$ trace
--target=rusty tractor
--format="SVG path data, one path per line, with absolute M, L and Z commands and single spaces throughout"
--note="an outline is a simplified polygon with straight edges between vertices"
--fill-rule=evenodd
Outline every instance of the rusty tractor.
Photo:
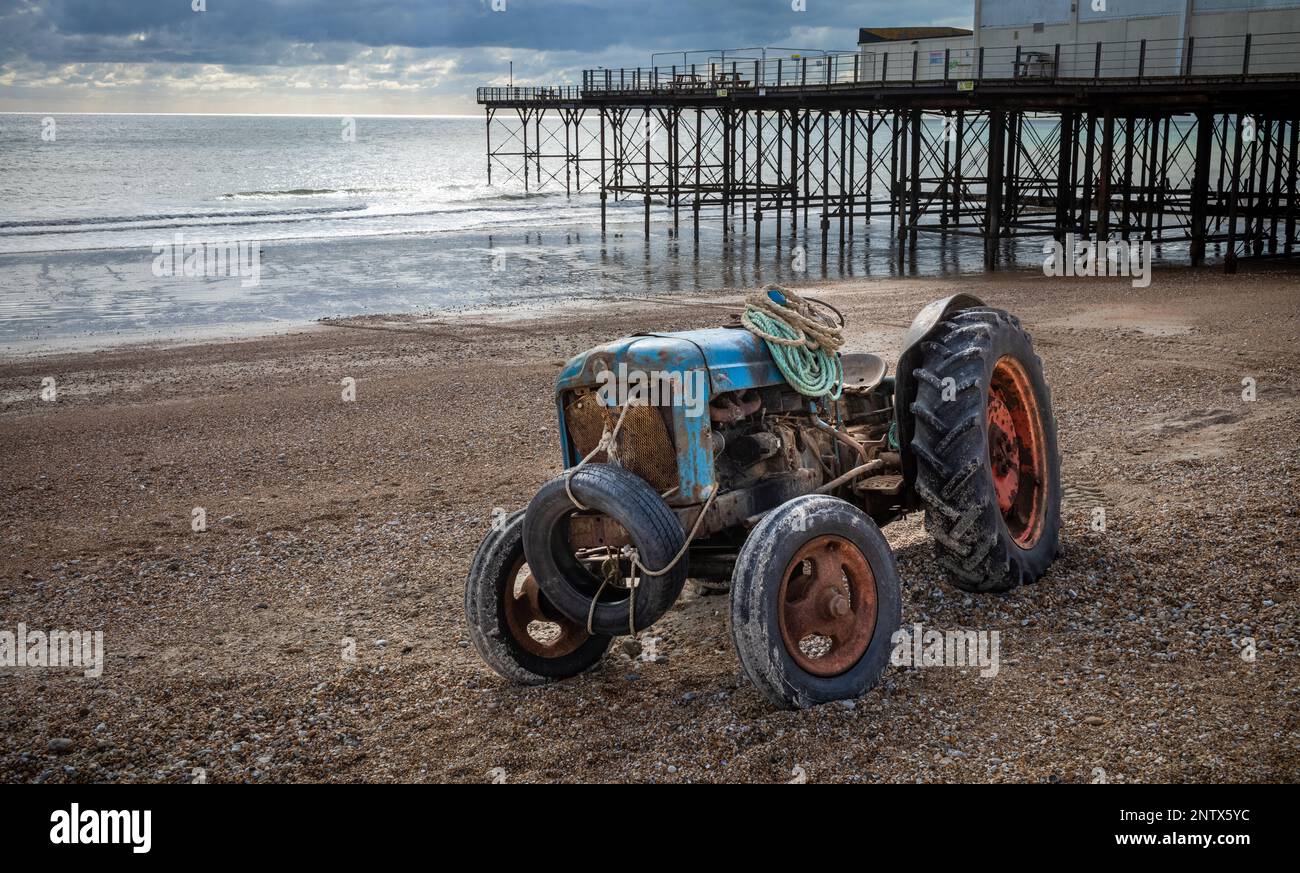
M 744 674 L 776 706 L 795 708 L 861 696 L 878 680 L 888 663 L 901 613 L 900 575 L 880 528 L 910 512 L 923 511 L 939 563 L 955 586 L 969 592 L 1003 591 L 1040 578 L 1058 553 L 1061 487 L 1055 423 L 1041 363 L 1016 317 L 961 294 L 933 302 L 919 313 L 905 334 L 895 376 L 877 354 L 834 352 L 834 390 L 810 397 L 778 360 L 785 350 L 739 324 L 713 329 L 631 336 L 590 350 L 571 359 L 558 377 L 555 396 L 565 472 L 542 487 L 527 508 L 495 523 L 473 559 L 464 597 L 471 639 L 485 662 L 510 681 L 537 684 L 573 676 L 597 664 L 615 636 L 640 633 L 666 614 L 689 579 L 730 590 L 731 633 Z M 838 313 L 823 304 L 803 321 L 834 329 Z M 777 290 L 770 299 L 789 306 Z

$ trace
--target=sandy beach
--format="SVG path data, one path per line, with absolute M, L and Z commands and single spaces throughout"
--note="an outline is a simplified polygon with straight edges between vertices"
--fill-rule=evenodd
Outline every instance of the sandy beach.
M 357 317 L 265 339 L 14 358 L 0 365 L 0 530 L 0 628 L 102 630 L 107 656 L 97 679 L 71 671 L 0 668 L 0 778 L 6 781 L 659 781 L 947 781 L 1176 782 L 1294 781 L 1300 778 L 1300 611 L 1296 599 L 1300 562 L 1300 309 L 1295 268 L 1259 265 L 1227 278 L 1220 269 L 1160 271 L 1145 290 L 1114 280 L 1049 280 L 1034 272 L 926 279 L 861 279 L 809 287 L 846 313 L 851 349 L 896 356 L 903 330 L 925 302 L 962 290 L 1016 313 L 1032 334 L 1053 390 L 1067 486 L 1062 557 L 1040 583 L 1003 595 L 966 596 L 942 581 L 919 515 L 885 529 L 904 580 L 903 622 L 1001 631 L 1002 668 L 992 679 L 973 670 L 895 668 L 861 701 L 777 713 L 742 679 L 727 627 L 726 596 L 689 591 L 655 629 L 657 660 L 630 659 L 617 643 L 592 673 L 548 688 L 512 688 L 481 663 L 466 638 L 462 605 L 463 576 L 495 509 L 516 510 L 560 468 L 551 384 L 562 361 L 587 347 L 631 332 L 713 326 L 741 308 L 734 292 L 448 317 Z M 44 378 L 54 379 L 57 400 L 40 399 Z M 1091 528 L 1097 506 L 1105 509 L 1106 531 Z M 355 402 L 341 399 L 346 378 L 355 380 Z M 192 530 L 194 509 L 202 508 L 207 530 Z

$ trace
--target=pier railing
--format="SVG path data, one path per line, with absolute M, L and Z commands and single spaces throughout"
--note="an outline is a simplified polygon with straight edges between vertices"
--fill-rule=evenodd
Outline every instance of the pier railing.
M 1300 73 L 1300 32 L 1249 35 L 1135 40 L 1066 44 L 899 51 L 872 51 L 868 48 L 851 54 L 750 58 L 667 66 L 585 70 L 581 90 L 586 94 L 633 93 L 709 93 L 795 87 L 806 88 L 845 85 L 932 85 L 938 82 L 987 81 L 1039 83 L 1060 80 L 1145 79 L 1191 77 L 1258 76 Z
M 477 88 L 477 100 L 480 104 L 491 102 L 561 102 L 578 100 L 582 96 L 579 88 L 575 86 L 507 86 L 503 87 L 487 86 Z
M 868 46 L 855 53 L 728 59 L 698 63 L 628 68 L 585 69 L 580 87 L 530 88 L 479 88 L 479 102 L 540 102 L 629 95 L 726 97 L 735 94 L 757 94 L 767 90 L 931 86 L 938 84 L 994 82 L 1005 84 L 1085 83 L 1112 80 L 1136 81 L 1300 75 L 1300 32 L 1282 32 L 1247 35 L 1134 40 L 1027 46 L 988 46 L 934 50 L 874 51 Z

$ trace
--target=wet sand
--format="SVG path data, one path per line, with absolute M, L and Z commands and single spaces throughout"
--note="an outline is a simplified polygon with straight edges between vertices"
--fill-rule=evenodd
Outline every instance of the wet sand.
M 727 627 L 727 598 L 689 592 L 651 632 L 662 661 L 629 660 L 617 643 L 591 674 L 543 689 L 512 688 L 481 664 L 465 636 L 461 601 L 464 572 L 496 508 L 517 509 L 560 467 L 550 383 L 564 358 L 627 332 L 713 326 L 739 309 L 739 295 L 575 304 L 434 319 L 403 316 L 352 319 L 276 337 L 170 347 L 135 347 L 11 360 L 1 365 L 0 629 L 103 630 L 108 659 L 99 679 L 64 670 L 0 668 L 0 776 L 7 781 L 190 781 L 199 767 L 209 781 L 489 780 L 498 767 L 509 781 L 788 781 L 797 766 L 809 781 L 1295 781 L 1300 774 L 1297 732 L 1300 414 L 1300 272 L 1257 265 L 1230 279 L 1217 269 L 1159 271 L 1147 290 L 1110 280 L 1052 280 L 1026 273 L 941 279 L 860 279 L 812 287 L 847 314 L 851 349 L 896 355 L 903 328 L 925 302 L 963 289 L 1018 314 L 1033 335 L 1054 392 L 1067 486 L 1063 557 L 1040 583 L 1003 595 L 966 596 L 943 583 L 919 515 L 885 529 L 904 577 L 904 624 L 1001 631 L 1001 672 L 987 679 L 974 670 L 895 668 L 860 702 L 791 713 L 773 711 L 741 677 Z M 57 402 L 39 400 L 43 377 L 57 380 Z M 1097 505 L 1106 508 L 1106 532 L 1089 528 Z M 355 378 L 356 402 L 341 401 L 343 378 Z M 193 508 L 206 510 L 207 531 L 191 530 Z M 1242 379 L 1255 379 L 1257 401 L 1242 401 Z M 1255 660 L 1241 657 L 1245 638 L 1254 639 Z
M 688 221 L 677 238 L 660 210 L 656 211 L 650 241 L 643 238 L 640 212 L 624 202 L 611 209 L 609 232 L 602 236 L 589 205 L 575 205 L 545 226 L 525 215 L 509 226 L 443 232 L 247 240 L 258 247 L 256 275 L 186 276 L 164 270 L 156 276 L 156 256 L 148 240 L 161 233 L 168 254 L 174 252 L 173 235 L 162 230 L 144 231 L 137 245 L 75 250 L 6 253 L 0 245 L 0 360 L 50 349 L 71 350 L 186 339 L 207 341 L 301 328 L 323 318 L 344 318 L 379 313 L 444 317 L 449 313 L 605 300 L 611 295 L 682 297 L 703 289 L 756 287 L 771 282 L 835 282 L 846 278 L 953 277 L 982 271 L 982 238 L 968 236 L 942 237 L 901 259 L 887 221 L 879 221 L 840 242 L 804 227 L 797 241 L 790 237 L 788 221 L 780 234 L 769 231 L 756 241 L 739 221 L 725 235 L 720 217 L 704 215 L 697 242 Z M 1042 270 L 1042 240 L 1025 238 L 1004 243 L 1003 256 L 1008 267 Z M 1186 263 L 1185 245 L 1168 244 L 1154 251 L 1157 268 Z M 183 233 L 189 242 L 211 239 L 192 227 Z

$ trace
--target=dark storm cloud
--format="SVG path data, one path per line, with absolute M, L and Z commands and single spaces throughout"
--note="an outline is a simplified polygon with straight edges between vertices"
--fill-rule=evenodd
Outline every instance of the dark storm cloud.
M 206 12 L 192 11 L 192 0 L 0 0 L 0 111 L 167 111 L 403 113 L 475 113 L 475 85 L 558 83 L 579 82 L 583 68 L 645 65 L 653 52 L 768 46 L 808 49 L 852 50 L 858 26 L 916 24 L 970 25 L 973 0 L 806 0 L 807 12 L 793 11 L 790 0 L 508 0 L 504 12 L 495 12 L 488 0 L 206 0 Z
M 189 0 L 0 0 L 0 64 L 19 56 L 47 64 L 180 62 L 235 64 L 345 63 L 349 46 L 467 49 L 484 46 L 543 51 L 601 52 L 612 46 L 633 46 L 649 50 L 778 44 L 800 29 L 833 28 L 838 35 L 832 48 L 851 48 L 860 25 L 959 23 L 970 19 L 972 3 L 923 0 L 906 4 L 876 0 L 807 0 L 807 12 L 793 12 L 789 0 L 507 0 L 504 12 L 494 12 L 490 0 L 206 0 L 207 11 L 193 12 Z

